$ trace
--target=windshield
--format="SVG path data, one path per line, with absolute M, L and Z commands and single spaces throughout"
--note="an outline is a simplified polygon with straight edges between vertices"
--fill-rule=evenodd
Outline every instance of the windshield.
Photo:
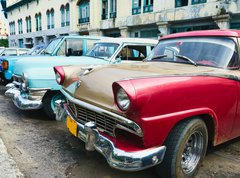
M 221 68 L 234 67 L 239 67 L 237 58 L 236 45 L 233 39 L 229 38 L 221 37 L 188 37 L 190 38 L 185 38 L 171 39 L 163 40 L 157 45 L 153 51 L 149 57 L 148 55 L 147 61 L 160 61 L 171 62 L 186 63 L 190 63 L 198 65 L 203 65 L 217 67 Z
M 0 51 L 0 56 L 2 54 L 5 49 L 6 48 L 1 48 Z
M 63 38 L 60 38 L 56 39 L 50 42 L 50 43 L 46 48 L 44 51 L 44 54 L 52 54 L 56 48 L 56 47 L 62 39 Z
M 108 43 L 97 43 L 87 52 L 86 56 L 102 58 L 106 59 L 110 59 L 111 57 L 115 52 L 119 45 L 120 44 Z
M 41 53 L 44 48 L 44 45 L 38 45 L 30 49 L 27 53 L 27 55 L 36 55 Z

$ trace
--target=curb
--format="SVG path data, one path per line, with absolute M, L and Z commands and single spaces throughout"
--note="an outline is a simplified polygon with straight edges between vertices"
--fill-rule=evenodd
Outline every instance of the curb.
M 1 138 L 0 139 L 0 177 L 9 178 L 22 178 L 24 177 L 17 166 L 16 162 L 14 161 L 12 157 L 8 154 L 7 149 L 3 142 Z

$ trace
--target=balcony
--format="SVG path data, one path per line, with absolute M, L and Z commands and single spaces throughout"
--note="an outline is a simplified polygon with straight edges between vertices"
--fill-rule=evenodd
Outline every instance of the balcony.
M 145 13 L 154 11 L 153 10 L 153 5 L 145 5 L 143 8 L 143 12 Z
M 86 18 L 79 18 L 78 21 L 79 24 L 84 23 L 85 23 L 89 22 L 89 17 L 84 17 Z
M 110 18 L 116 18 L 116 12 L 111 12 L 110 14 Z
M 141 12 L 141 7 L 134 7 L 136 8 L 132 8 L 132 15 L 140 14 Z

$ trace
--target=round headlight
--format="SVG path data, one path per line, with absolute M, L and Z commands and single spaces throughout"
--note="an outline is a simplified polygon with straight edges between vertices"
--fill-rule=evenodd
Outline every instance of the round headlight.
M 60 84 L 61 82 L 61 77 L 59 73 L 57 71 L 55 75 L 57 83 Z
M 130 100 L 128 96 L 125 91 L 121 88 L 120 88 L 117 93 L 116 96 L 117 103 L 120 109 L 125 111 L 126 110 L 129 108 L 130 104 Z

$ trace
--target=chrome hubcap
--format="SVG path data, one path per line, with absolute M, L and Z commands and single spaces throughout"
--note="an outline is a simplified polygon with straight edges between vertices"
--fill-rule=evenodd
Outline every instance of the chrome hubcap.
M 203 151 L 203 146 L 204 140 L 201 132 L 197 131 L 198 132 L 195 132 L 189 137 L 184 146 L 184 150 L 183 150 L 181 163 L 182 169 L 185 174 L 189 174 L 195 169 L 199 162 Z

